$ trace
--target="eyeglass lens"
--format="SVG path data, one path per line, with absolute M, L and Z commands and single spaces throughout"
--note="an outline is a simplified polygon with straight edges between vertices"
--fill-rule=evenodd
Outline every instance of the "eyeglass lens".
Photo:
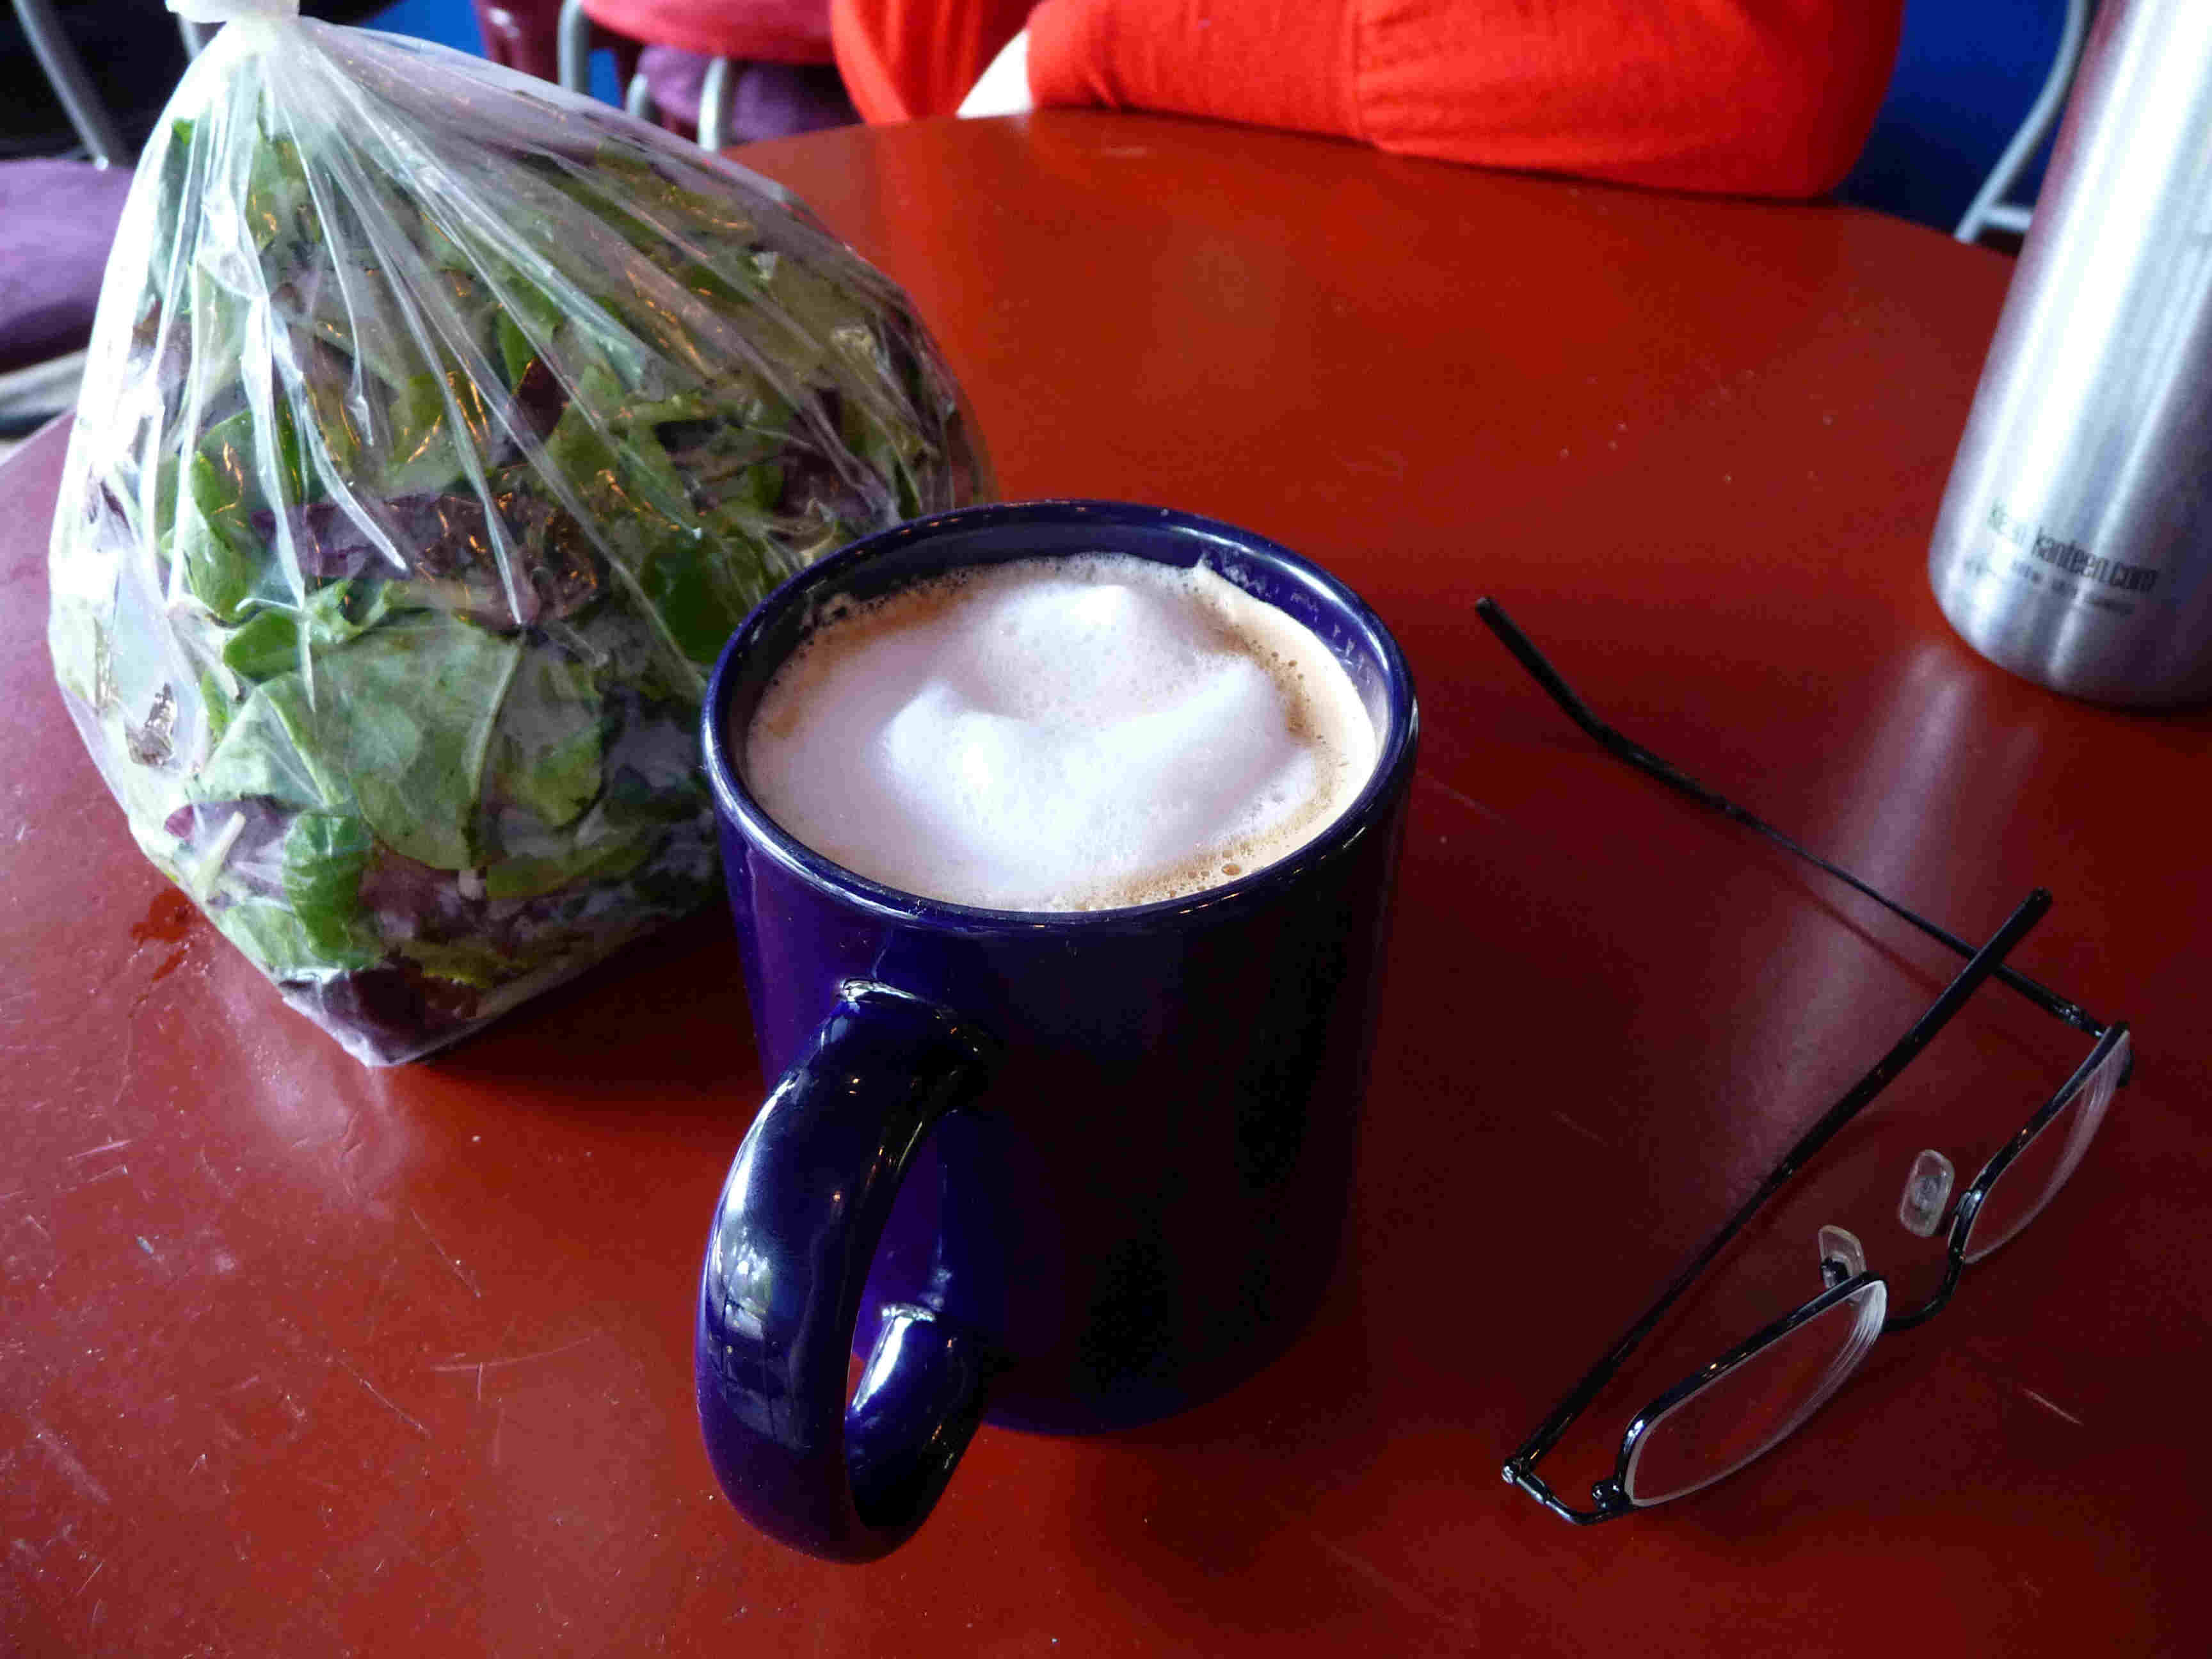
M 1883 1285 L 1875 1280 L 1774 1338 L 1646 1423 L 1632 1449 L 1621 1484 L 1629 1500 L 1639 1507 L 1664 1503 L 1713 1483 L 1763 1454 L 1800 1426 L 1857 1367 L 1881 1330 L 1887 1299 Z M 1969 1263 L 1991 1253 L 2025 1228 L 2072 1175 L 2097 1131 L 2128 1064 L 2130 1040 L 2124 1034 L 1990 1186 L 1969 1227 L 1962 1254 Z
M 1855 1370 L 1881 1331 L 1887 1296 L 1881 1280 L 1872 1280 L 1758 1349 L 1647 1424 L 1632 1451 L 1621 1485 L 1631 1503 L 1642 1506 L 1664 1503 L 1717 1480 L 1764 1453 L 1800 1425 Z
M 1961 1253 L 1965 1262 L 1975 1262 L 2008 1242 L 2030 1223 L 2074 1172 L 2100 1126 L 2126 1066 L 2131 1038 L 2124 1034 L 2057 1114 L 2045 1123 L 1988 1189 L 1970 1224 Z

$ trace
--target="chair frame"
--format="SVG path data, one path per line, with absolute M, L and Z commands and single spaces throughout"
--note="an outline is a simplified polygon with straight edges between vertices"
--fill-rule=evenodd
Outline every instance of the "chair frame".
M 131 163 L 136 158 L 64 33 L 50 0 L 14 0 L 14 10 L 42 70 L 70 122 L 94 164 L 103 168 Z
M 1955 240 L 1973 245 L 1992 230 L 2024 236 L 2032 221 L 2032 206 L 2008 198 L 2035 155 L 2058 120 L 2081 58 L 2094 0 L 2069 0 L 2054 62 L 2033 105 L 1972 200 L 1954 231 Z
M 588 94 L 590 58 L 602 43 L 615 46 L 618 74 L 625 78 L 623 105 L 626 112 L 639 119 L 651 119 L 653 106 L 644 76 L 635 69 L 638 46 L 592 19 L 580 0 L 563 0 L 558 26 L 559 84 L 574 93 Z M 710 59 L 702 88 L 696 138 L 701 149 L 718 152 L 725 143 L 735 114 L 736 79 L 733 59 L 719 56 Z

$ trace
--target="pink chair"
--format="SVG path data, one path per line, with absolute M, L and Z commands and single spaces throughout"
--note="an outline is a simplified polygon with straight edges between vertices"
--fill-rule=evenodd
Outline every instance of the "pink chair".
M 558 27 L 559 82 L 572 90 L 587 90 L 589 57 L 600 46 L 613 50 L 630 112 L 648 118 L 659 107 L 682 119 L 688 94 L 682 62 L 657 52 L 647 74 L 640 74 L 640 55 L 649 46 L 704 58 L 695 118 L 700 145 L 715 150 L 734 139 L 770 136 L 764 131 L 738 131 L 732 119 L 748 100 L 769 116 L 795 122 L 773 130 L 798 131 L 829 124 L 817 95 L 777 96 L 785 77 L 757 73 L 770 65 L 805 71 L 832 64 L 828 0 L 563 0 Z M 833 70 L 830 91 L 842 102 Z

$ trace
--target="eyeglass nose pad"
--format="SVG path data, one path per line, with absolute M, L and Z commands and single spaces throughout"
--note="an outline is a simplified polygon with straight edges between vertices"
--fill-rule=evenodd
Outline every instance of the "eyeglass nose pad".
M 1817 1235 L 1820 1265 L 1824 1284 L 1830 1289 L 1866 1272 L 1864 1250 L 1856 1236 L 1842 1227 L 1823 1225 Z
M 1936 1231 L 1942 1219 L 1955 1177 L 1954 1167 L 1944 1155 L 1930 1148 L 1919 1152 L 1908 1175 L 1897 1211 L 1899 1224 L 1916 1237 L 1928 1237 Z

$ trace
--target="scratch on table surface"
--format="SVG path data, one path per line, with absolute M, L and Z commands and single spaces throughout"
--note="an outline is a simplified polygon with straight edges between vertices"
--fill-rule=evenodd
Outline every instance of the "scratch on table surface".
M 1359 1554 L 1337 1542 L 1316 1533 L 1313 1535 L 1322 1549 L 1389 1595 L 1401 1606 L 1429 1620 L 1454 1626 L 1459 1622 L 1445 1609 L 1389 1576 Z
M 380 1323 L 386 1304 L 386 1292 L 391 1279 L 398 1267 L 400 1257 L 396 1248 L 389 1255 L 379 1275 L 374 1290 L 366 1299 L 364 1304 L 368 1310 L 368 1316 L 363 1340 L 373 1338 Z
M 482 1299 L 481 1285 L 459 1260 L 446 1250 L 432 1233 L 418 1212 L 410 1204 L 409 1212 L 440 1260 L 476 1298 Z
M 368 1148 L 369 1132 L 366 1113 L 356 1109 L 349 1115 L 346 1124 L 339 1137 L 336 1164 L 342 1182 L 350 1194 L 358 1191 L 353 1173 L 354 1164 Z
M 101 1153 L 119 1149 L 133 1144 L 133 1138 L 121 1138 L 102 1144 L 68 1156 L 64 1161 L 67 1163 L 76 1163 Z
M 1406 458 L 1400 451 L 1389 449 L 1376 449 L 1362 453 L 1346 452 L 1340 457 L 1340 465 L 1347 471 L 1378 475 L 1395 482 L 1402 481 L 1407 472 Z
M 374 1386 L 369 1380 L 342 1357 L 333 1356 L 336 1363 L 355 1378 L 367 1392 L 401 1419 L 426 1438 L 435 1438 L 422 1423 L 399 1407 Z
M 31 1423 L 33 1442 L 44 1447 L 70 1483 L 82 1495 L 91 1498 L 104 1505 L 112 1502 L 106 1489 L 77 1457 L 62 1437 L 33 1419 Z
M 2087 1427 L 2084 1419 L 2064 1409 L 2045 1396 L 2023 1385 L 2020 1389 L 2027 1398 L 2057 1415 L 2077 1426 Z
M 1498 811 L 1464 792 L 1428 774 L 1418 773 L 1417 781 L 1435 788 L 1462 805 L 1495 823 L 1504 823 L 1507 820 Z
M 98 1560 L 76 1594 L 80 1598 L 91 1583 L 99 1575 L 105 1566 L 105 1557 Z
M 1572 1119 L 1562 1112 L 1555 1110 L 1551 1115 L 1554 1119 L 1577 1133 L 1601 1146 L 1610 1147 L 1611 1144 L 1598 1133 Z
M 458 1360 L 431 1364 L 428 1369 L 434 1372 L 445 1373 L 474 1370 L 479 1373 L 479 1388 L 483 1370 L 501 1369 L 550 1358 L 571 1351 L 597 1340 L 603 1333 L 594 1330 L 559 1346 L 517 1356 Z
M 134 1003 L 125 1024 L 121 1075 L 108 1106 L 111 1112 L 122 1103 L 135 1077 L 136 1016 L 150 993 L 150 987 Z
M 210 1182 L 227 1200 L 233 1196 L 233 1188 L 218 1176 L 207 1158 L 204 1147 L 196 1149 L 196 1159 Z

